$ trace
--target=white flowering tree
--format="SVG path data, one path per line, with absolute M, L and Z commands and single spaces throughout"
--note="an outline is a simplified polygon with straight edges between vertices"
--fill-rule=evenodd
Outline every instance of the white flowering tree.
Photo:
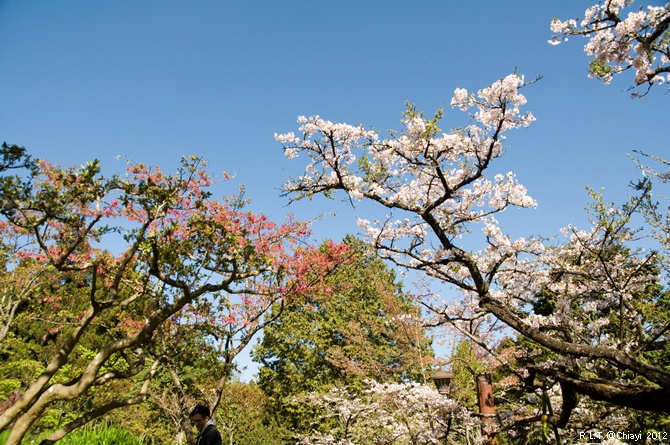
M 609 84 L 613 76 L 630 69 L 635 70 L 634 87 L 646 85 L 648 90 L 653 84 L 661 84 L 670 81 L 670 3 L 660 6 L 635 7 L 633 0 L 604 0 L 587 9 L 583 19 L 553 20 L 551 28 L 555 34 L 549 43 L 558 44 L 567 40 L 568 36 L 579 35 L 590 38 L 583 50 L 592 58 L 589 64 L 589 75 Z
M 475 93 L 457 88 L 450 105 L 471 113 L 472 124 L 443 133 L 438 125 L 442 112 L 427 120 L 412 106 L 404 113 L 404 130 L 383 139 L 376 131 L 315 117 L 300 117 L 300 132 L 276 135 L 289 158 L 308 157 L 304 173 L 285 184 L 284 192 L 295 200 L 321 193 L 328 196 L 341 191 L 352 204 L 361 201 L 378 204 L 386 215 L 378 220 L 359 219 L 359 224 L 380 255 L 402 267 L 418 270 L 460 290 L 463 297 L 453 302 L 423 301 L 436 317 L 432 322 L 451 325 L 494 354 L 494 345 L 483 335 L 489 326 L 502 324 L 545 352 L 515 368 L 518 361 L 500 359 L 518 381 L 530 384 L 538 377 L 561 387 L 562 403 L 547 420 L 557 427 L 564 427 L 581 396 L 623 407 L 669 414 L 670 374 L 666 341 L 670 325 L 670 307 L 660 266 L 668 248 L 656 239 L 646 239 L 643 248 L 639 241 L 646 234 L 637 232 L 630 226 L 650 196 L 651 181 L 643 181 L 631 201 L 618 208 L 608 204 L 593 192 L 592 226 L 582 231 L 569 226 L 552 245 L 535 238 L 513 238 L 499 226 L 496 216 L 510 207 L 525 208 L 536 204 L 512 173 L 488 175 L 491 167 L 504 153 L 506 132 L 532 124 L 534 117 L 520 108 L 527 102 L 521 91 L 527 82 L 516 72 Z
M 336 388 L 325 394 L 314 393 L 301 400 L 319 409 L 323 416 L 315 418 L 313 434 L 300 436 L 298 443 L 302 445 L 346 445 L 385 444 L 390 445 L 450 443 L 463 443 L 462 439 L 474 437 L 477 433 L 479 421 L 452 399 L 440 395 L 434 388 L 414 383 L 391 384 L 368 381 L 366 389 L 359 394 Z M 327 432 L 322 427 L 327 425 Z

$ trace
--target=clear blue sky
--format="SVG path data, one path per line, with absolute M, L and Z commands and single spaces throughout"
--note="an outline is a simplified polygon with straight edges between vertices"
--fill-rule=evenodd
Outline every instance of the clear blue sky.
M 630 75 L 607 86 L 586 76 L 587 59 L 582 50 L 585 40 L 577 37 L 555 48 L 549 45 L 551 17 L 570 18 L 581 16 L 590 3 L 534 0 L 438 1 L 212 0 L 208 1 L 122 0 L 112 2 L 0 0 L 0 140 L 24 146 L 34 155 L 66 166 L 100 158 L 105 172 L 120 171 L 126 166 L 118 155 L 173 170 L 182 155 L 204 155 L 215 174 L 225 170 L 237 175 L 233 184 L 244 183 L 253 209 L 280 221 L 290 210 L 303 220 L 337 209 L 338 215 L 315 225 L 315 239 L 338 238 L 356 230 L 354 214 L 367 211 L 363 205 L 354 212 L 336 202 L 320 200 L 295 204 L 288 209 L 278 189 L 290 173 L 297 173 L 304 164 L 286 160 L 272 134 L 297 130 L 296 115 L 318 114 L 327 119 L 386 129 L 397 128 L 405 99 L 430 113 L 439 106 L 447 106 L 456 87 L 478 90 L 515 69 L 529 80 L 542 74 L 543 80 L 525 90 L 528 106 L 538 119 L 530 128 L 508 133 L 509 152 L 494 171 L 514 170 L 540 206 L 508 220 L 508 229 L 517 235 L 552 235 L 569 223 L 583 225 L 588 197 L 583 187 L 606 188 L 606 198 L 617 202 L 625 198 L 628 181 L 638 176 L 627 156 L 634 148 L 670 158 L 667 91 L 662 86 L 642 100 L 632 100 L 624 90 L 632 80 Z M 463 123 L 461 114 L 448 112 L 443 131 Z M 231 193 L 235 187 L 220 188 L 219 194 Z

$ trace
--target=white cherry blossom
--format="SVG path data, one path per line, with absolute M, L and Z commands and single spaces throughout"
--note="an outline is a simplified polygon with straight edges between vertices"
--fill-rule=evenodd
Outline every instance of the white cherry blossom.
M 584 19 L 578 24 L 576 19 L 560 20 L 554 18 L 550 27 L 554 35 L 549 42 L 555 45 L 567 40 L 567 36 L 578 35 L 590 38 L 584 49 L 585 53 L 592 57 L 589 69 L 589 75 L 601 79 L 605 84 L 609 84 L 615 76 L 629 69 L 635 70 L 634 86 L 646 85 L 648 90 L 653 84 L 661 84 L 670 81 L 670 47 L 667 40 L 670 35 L 670 3 L 660 6 L 648 6 L 625 12 L 627 8 L 633 7 L 633 1 L 616 1 L 608 0 L 599 2 L 585 11 Z M 640 92 L 634 91 L 633 96 L 639 96 Z
M 319 117 L 300 118 L 302 137 L 277 135 L 284 148 L 309 159 L 304 174 L 285 184 L 283 191 L 293 199 L 343 192 L 348 202 L 363 201 L 356 207 L 361 213 L 374 204 L 386 211 L 386 217 L 373 219 L 361 214 L 357 223 L 379 255 L 403 268 L 417 270 L 460 292 L 458 299 L 427 295 L 422 302 L 428 311 L 426 323 L 441 325 L 472 340 L 483 351 L 482 359 L 492 367 L 504 367 L 514 373 L 509 380 L 518 382 L 539 374 L 550 388 L 567 388 L 566 398 L 579 393 L 592 399 L 643 410 L 668 412 L 662 401 L 670 397 L 670 372 L 653 362 L 653 352 L 667 341 L 669 311 L 660 292 L 668 279 L 658 271 L 668 264 L 667 218 L 655 213 L 651 200 L 650 180 L 641 184 L 637 193 L 622 207 L 603 202 L 602 196 L 592 191 L 591 225 L 584 228 L 566 226 L 556 238 L 513 237 L 498 223 L 498 215 L 510 208 L 530 208 L 537 204 L 512 172 L 489 174 L 491 168 L 506 151 L 505 138 L 508 132 L 533 124 L 533 115 L 522 110 L 527 100 L 520 92 L 526 85 L 523 77 L 515 72 L 474 93 L 456 88 L 451 105 L 471 115 L 471 125 L 444 131 L 437 126 L 442 114 L 439 110 L 433 119 L 426 119 L 410 105 L 405 115 L 403 130 L 382 138 L 373 130 L 325 121 Z M 507 357 L 496 349 L 501 337 L 511 332 L 548 352 L 547 357 L 528 353 L 526 368 L 514 365 L 514 355 Z M 644 236 L 630 224 L 641 216 L 658 229 Z M 563 429 L 576 406 L 568 404 L 553 421 Z M 642 18 L 635 14 L 624 26 L 636 26 Z M 598 7 L 590 12 L 593 21 L 604 12 Z M 621 12 L 628 4 L 607 2 Z M 645 170 L 649 176 L 662 180 L 666 176 Z M 560 27 L 573 27 L 577 24 L 569 21 Z M 622 43 L 612 40 L 610 50 Z

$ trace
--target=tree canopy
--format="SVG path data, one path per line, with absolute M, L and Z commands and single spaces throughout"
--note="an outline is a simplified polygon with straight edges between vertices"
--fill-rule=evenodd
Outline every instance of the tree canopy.
M 285 184 L 283 191 L 293 199 L 343 192 L 349 202 L 365 201 L 379 205 L 387 211 L 387 219 L 358 219 L 370 243 L 382 257 L 402 267 L 418 270 L 460 290 L 462 297 L 446 304 L 428 300 L 423 303 L 434 312 L 436 324 L 448 324 L 474 338 L 494 354 L 491 338 L 482 337 L 487 325 L 500 323 L 553 353 L 540 363 L 516 370 L 520 382 L 532 375 L 541 375 L 559 384 L 565 401 L 562 414 L 553 420 L 561 427 L 575 405 L 571 401 L 576 393 L 619 406 L 666 413 L 670 412 L 666 402 L 670 394 L 670 368 L 658 356 L 667 354 L 666 336 L 669 328 L 667 291 L 667 243 L 654 234 L 636 229 L 636 218 L 650 217 L 644 209 L 655 209 L 651 195 L 652 183 L 648 178 L 636 183 L 629 202 L 617 207 L 593 192 L 591 228 L 567 227 L 555 241 L 547 241 L 535 236 L 513 239 L 499 224 L 495 216 L 511 207 L 526 208 L 536 204 L 512 172 L 487 176 L 488 171 L 506 151 L 505 138 L 508 132 L 531 125 L 535 117 L 521 108 L 527 103 L 522 91 L 528 85 L 523 76 L 515 72 L 474 93 L 457 88 L 451 101 L 452 107 L 471 113 L 472 124 L 441 132 L 442 109 L 428 120 L 410 104 L 403 116 L 404 129 L 383 139 L 376 131 L 364 127 L 332 122 L 317 116 L 299 118 L 299 136 L 292 133 L 277 135 L 288 158 L 308 158 L 304 173 Z M 474 322 L 479 329 L 471 331 Z
M 3 375 L 11 375 L 15 401 L 0 414 L 0 429 L 13 428 L 7 444 L 15 445 L 52 406 L 64 401 L 86 398 L 90 404 L 42 443 L 52 443 L 71 430 L 114 409 L 143 401 L 151 378 L 166 357 L 155 345 L 169 321 L 186 320 L 195 309 L 224 307 L 229 312 L 218 320 L 221 326 L 251 326 L 276 302 L 301 298 L 314 285 L 313 276 L 325 277 L 345 250 L 334 244 L 328 249 L 312 249 L 302 244 L 309 232 L 306 224 L 294 221 L 279 225 L 242 209 L 244 202 L 238 195 L 216 201 L 207 190 L 213 181 L 205 170 L 206 164 L 197 157 L 183 158 L 181 167 L 174 176 L 142 164 L 129 165 L 126 175 L 102 176 L 97 162 L 65 169 L 43 160 L 33 162 L 13 146 L 2 145 L 6 168 L 24 165 L 32 168 L 24 181 L 17 176 L 4 176 L 0 225 L 3 269 L 2 293 L 11 300 L 3 299 L 3 328 L 2 353 L 8 360 Z M 141 375 L 145 382 L 129 396 L 132 386 L 120 391 L 119 382 Z M 89 397 L 107 389 L 106 397 Z
M 333 272 L 327 279 L 329 295 L 313 295 L 308 304 L 297 302 L 281 306 L 282 313 L 275 323 L 265 328 L 260 342 L 254 349 L 254 360 L 260 363 L 258 384 L 274 403 L 274 411 L 280 420 L 296 426 L 303 422 L 311 423 L 313 419 L 304 419 L 299 407 L 291 403 L 291 398 L 311 392 L 325 392 L 334 387 L 362 388 L 366 379 L 387 382 L 426 381 L 426 373 L 433 361 L 431 341 L 421 323 L 420 307 L 396 280 L 395 273 L 358 239 L 348 235 L 344 240 L 351 260 Z

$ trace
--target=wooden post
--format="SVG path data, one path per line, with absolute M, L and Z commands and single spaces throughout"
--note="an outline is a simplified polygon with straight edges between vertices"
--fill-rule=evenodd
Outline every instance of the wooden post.
M 477 390 L 479 409 L 480 414 L 482 418 L 482 434 L 488 435 L 491 430 L 493 430 L 495 421 L 495 409 L 493 395 L 492 384 L 490 376 L 486 374 L 481 374 L 476 377 L 477 385 Z M 491 436 L 489 440 L 485 443 L 488 445 L 497 445 L 498 442 L 496 436 Z

